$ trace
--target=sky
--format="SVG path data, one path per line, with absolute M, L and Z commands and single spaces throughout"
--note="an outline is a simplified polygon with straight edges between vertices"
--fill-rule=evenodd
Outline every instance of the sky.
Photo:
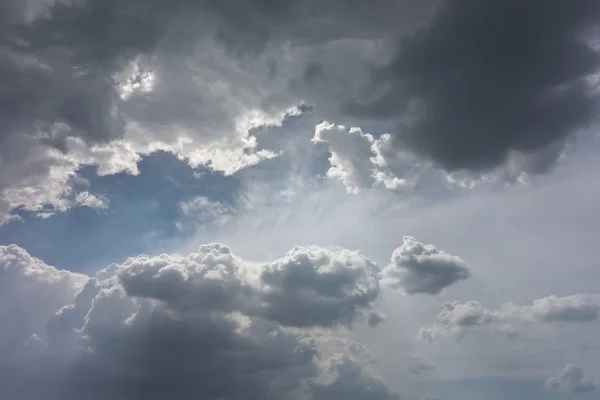
M 600 271 L 598 261 L 600 170 L 600 3 L 593 0 L 246 0 L 0 0 L 0 398 L 31 400 L 159 399 L 272 400 L 592 400 L 600 394 Z

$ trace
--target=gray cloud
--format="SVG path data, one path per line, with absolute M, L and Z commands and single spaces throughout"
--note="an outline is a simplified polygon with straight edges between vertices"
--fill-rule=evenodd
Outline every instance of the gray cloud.
M 418 334 L 418 339 L 431 342 L 435 341 L 439 336 L 448 335 L 461 335 L 464 331 L 464 329 L 488 324 L 498 320 L 498 315 L 494 312 L 484 308 L 478 301 L 468 301 L 464 303 L 458 302 L 443 302 L 442 309 L 438 314 L 436 319 L 437 323 L 431 327 L 427 328 L 425 327 L 421 328 Z
M 600 314 L 600 295 L 594 294 L 577 294 L 572 296 L 560 297 L 553 295 L 534 300 L 531 305 L 516 305 L 512 303 L 505 303 L 498 309 L 488 309 L 479 302 L 475 301 L 459 302 L 460 301 L 442 303 L 442 308 L 437 317 L 437 322 L 433 326 L 421 328 L 418 337 L 423 340 L 434 341 L 437 337 L 447 335 L 462 335 L 466 329 L 489 325 L 499 325 L 502 332 L 509 337 L 516 337 L 519 332 L 515 325 L 527 323 L 560 324 L 587 323 L 597 321 Z
M 577 394 L 587 393 L 595 391 L 599 385 L 586 376 L 581 366 L 573 365 L 567 365 L 560 373 L 557 377 L 552 377 L 547 379 L 544 384 L 544 388 L 548 391 L 562 391 Z
M 290 277 L 282 272 L 304 258 L 303 268 L 312 269 L 307 263 L 315 262 L 314 277 L 298 282 L 292 292 L 313 290 L 324 304 L 314 304 L 325 309 L 329 319 L 317 316 L 319 309 L 305 309 L 309 316 L 300 315 L 289 323 L 299 325 L 337 323 L 338 314 L 331 311 L 336 303 L 333 299 L 368 288 L 368 282 L 360 282 L 352 289 L 352 280 L 361 275 L 360 256 L 352 252 L 309 251 L 301 248 L 294 249 L 285 258 L 270 264 L 248 262 L 236 256 L 224 245 L 211 244 L 186 257 L 162 255 L 157 257 L 137 256 L 120 265 L 112 265 L 92 278 L 57 270 L 32 257 L 16 246 L 3 247 L 2 271 L 9 271 L 1 281 L 16 290 L 3 292 L 3 305 L 28 300 L 27 306 L 19 309 L 22 315 L 2 313 L 2 323 L 11 326 L 22 317 L 28 320 L 35 316 L 35 323 L 25 325 L 11 337 L 0 335 L 1 348 L 12 344 L 20 351 L 11 353 L 3 352 L 0 372 L 11 379 L 0 382 L 0 395 L 31 399 L 45 398 L 50 399 L 157 399 L 169 396 L 184 399 L 203 397 L 236 399 L 327 398 L 380 399 L 396 399 L 395 392 L 352 357 L 353 351 L 324 358 L 317 344 L 321 339 L 309 330 L 287 329 L 278 322 L 279 316 L 259 311 L 271 299 L 261 297 L 261 270 L 268 271 L 270 286 L 275 287 L 286 284 L 274 277 Z M 277 293 L 277 299 L 288 305 L 284 293 Z M 352 301 L 344 301 L 338 307 L 351 307 Z M 41 289 L 38 281 L 46 283 Z
M 598 320 L 600 313 L 600 304 L 598 296 L 581 294 L 566 297 L 550 296 L 535 300 L 529 310 L 535 317 L 547 322 L 589 322 Z
M 320 383 L 313 386 L 314 394 L 313 400 L 340 399 L 358 400 L 364 398 L 382 400 L 388 400 L 399 399 L 398 395 L 389 389 L 382 380 L 364 374 L 364 368 L 354 362 L 345 356 L 336 356 L 329 360 L 327 371 L 333 376 L 329 378 L 329 382 Z
M 410 363 L 408 368 L 411 373 L 418 375 L 428 373 L 436 369 L 435 365 L 419 356 L 410 356 Z
M 166 5 L 162 1 L 72 0 L 6 0 L 1 3 L 0 55 L 0 225 L 10 220 L 16 207 L 45 216 L 74 207 L 73 179 L 83 165 L 97 165 L 101 174 L 136 173 L 139 156 L 159 150 L 173 152 L 193 166 L 204 166 L 230 174 L 275 155 L 256 147 L 256 140 L 248 131 L 257 126 L 280 123 L 282 112 L 304 100 L 318 106 L 322 114 L 338 114 L 339 98 L 351 98 L 367 77 L 368 66 L 378 57 L 378 43 L 427 21 L 432 2 L 421 2 L 417 7 L 409 1 L 378 0 L 370 3 L 314 0 L 226 2 L 177 0 Z M 305 69 L 318 62 L 328 78 L 326 85 L 314 85 L 303 80 Z
M 261 296 L 262 300 L 266 304 L 265 315 L 285 325 L 304 327 L 308 326 L 338 324 L 350 325 L 360 313 L 360 309 L 367 309 L 379 294 L 379 284 L 377 276 L 379 268 L 375 263 L 364 257 L 360 253 L 344 250 L 334 252 L 326 249 L 311 249 L 295 247 L 285 257 L 265 266 L 261 274 L 261 280 L 265 287 Z
M 377 73 L 377 78 L 388 90 L 380 98 L 362 103 L 351 103 L 346 111 L 380 118 L 401 119 L 393 138 L 398 150 L 406 146 L 449 171 L 466 170 L 478 172 L 502 165 L 514 151 L 526 155 L 529 161 L 521 166 L 526 173 L 540 173 L 552 166 L 568 141 L 575 133 L 590 126 L 596 119 L 598 93 L 586 79 L 598 70 L 600 58 L 596 49 L 589 41 L 592 27 L 600 21 L 600 8 L 595 1 L 574 2 L 566 0 L 544 1 L 495 0 L 482 2 L 475 0 L 445 1 L 428 27 L 402 39 L 396 57 Z
M 367 321 L 369 326 L 374 327 L 386 321 L 386 319 L 385 315 L 375 311 L 371 311 L 368 315 Z
M 395 288 L 400 288 L 409 294 L 423 293 L 428 294 L 438 294 L 447 287 L 461 280 L 468 279 L 471 275 L 463 260 L 458 257 L 436 249 L 433 245 L 420 243 L 417 239 L 409 236 L 404 236 L 402 246 L 394 250 L 390 263 L 382 270 L 383 282 Z
M 42 332 L 47 320 L 60 308 L 70 303 L 73 297 L 83 286 L 87 278 L 86 276 L 57 269 L 30 255 L 18 246 L 0 246 L 0 323 L 2 327 L 0 331 L 0 351 L 3 357 L 9 358 L 14 352 L 23 351 L 22 345 L 31 335 Z
M 394 191 L 414 184 L 425 167 L 410 152 L 429 158 L 449 170 L 479 170 L 497 166 L 509 157 L 511 162 L 499 179 L 519 180 L 522 172 L 540 172 L 555 162 L 571 132 L 590 123 L 596 96 L 588 91 L 582 79 L 596 67 L 596 53 L 571 34 L 587 23 L 596 23 L 596 10 L 591 2 L 576 3 L 556 0 L 549 4 L 534 1 L 514 12 L 517 2 L 487 1 L 485 7 L 472 0 L 448 1 L 428 28 L 406 38 L 405 34 L 427 24 L 438 1 L 378 0 L 368 3 L 327 0 L 225 2 L 176 0 L 167 6 L 161 1 L 73 0 L 7 0 L 2 3 L 0 55 L 0 224 L 9 221 L 17 207 L 44 217 L 77 205 L 72 183 L 83 165 L 96 165 L 100 174 L 136 173 L 140 156 L 158 150 L 171 151 L 194 167 L 205 166 L 229 175 L 277 155 L 256 143 L 255 127 L 280 124 L 287 110 L 303 102 L 315 107 L 315 117 L 354 127 L 371 121 L 373 116 L 397 118 L 405 114 L 407 104 L 417 103 L 416 119 L 391 136 L 367 138 L 356 134 L 341 136 L 341 143 L 329 143 L 334 164 L 329 176 L 344 182 L 350 191 L 379 184 Z M 380 83 L 393 89 L 376 102 L 342 111 L 344 103 L 380 92 Z M 502 34 L 502 29 L 491 29 L 510 18 L 515 34 Z M 368 72 L 386 64 L 374 83 Z M 396 57 L 391 50 L 397 38 L 404 38 Z M 466 25 L 465 18 L 479 23 Z
M 166 255 L 155 257 L 142 256 L 128 259 L 119 275 L 121 281 L 128 295 L 163 300 L 176 309 L 201 311 L 218 310 L 225 312 L 242 311 L 248 315 L 261 316 L 285 326 L 300 327 L 350 325 L 379 296 L 378 266 L 358 253 L 346 250 L 332 251 L 321 248 L 295 247 L 284 257 L 270 263 L 262 264 L 244 260 L 236 256 L 225 245 L 214 244 L 201 247 L 199 252 L 191 254 L 187 257 L 173 257 Z

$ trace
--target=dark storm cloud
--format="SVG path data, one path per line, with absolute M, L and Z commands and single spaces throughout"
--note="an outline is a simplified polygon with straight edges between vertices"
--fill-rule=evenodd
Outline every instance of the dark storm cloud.
M 406 146 L 448 170 L 485 170 L 501 165 L 512 150 L 537 158 L 542 158 L 528 167 L 532 173 L 543 171 L 551 166 L 570 137 L 593 122 L 598 111 L 596 94 L 585 81 L 588 75 L 598 70 L 600 57 L 589 41 L 592 27 L 600 21 L 600 3 L 593 0 L 572 1 L 568 0 L 489 0 L 448 0 L 443 4 L 429 27 L 402 39 L 397 55 L 386 67 L 378 71 L 377 79 L 387 90 L 380 98 L 363 103 L 355 102 L 347 106 L 347 112 L 371 117 L 400 119 L 394 138 L 396 146 Z

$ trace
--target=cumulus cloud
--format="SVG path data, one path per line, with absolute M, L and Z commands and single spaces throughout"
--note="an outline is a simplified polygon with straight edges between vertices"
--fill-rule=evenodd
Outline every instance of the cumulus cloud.
M 328 365 L 326 370 L 329 375 L 325 377 L 326 381 L 315 385 L 313 389 L 315 393 L 313 398 L 316 400 L 337 399 L 346 399 L 355 400 L 367 398 L 369 399 L 388 400 L 399 399 L 398 395 L 389 389 L 383 381 L 377 378 L 364 373 L 364 368 L 347 357 L 342 355 L 338 355 L 328 360 Z
M 458 335 L 462 333 L 463 329 L 471 327 L 485 325 L 497 319 L 497 314 L 486 309 L 478 302 L 474 301 L 469 301 L 464 303 L 458 302 L 447 302 L 443 303 L 442 308 L 437 317 L 437 324 L 429 328 L 421 328 L 418 335 L 419 339 L 427 341 L 434 341 L 438 336 L 450 334 Z
M 530 314 L 534 317 L 547 322 L 587 322 L 596 321 L 600 313 L 600 297 L 597 295 L 590 295 L 580 294 L 566 297 L 550 296 L 534 300 L 533 304 L 529 307 L 522 309 L 522 311 L 525 315 Z
M 467 279 L 472 275 L 463 260 L 458 257 L 437 249 L 431 244 L 426 245 L 409 236 L 404 236 L 402 246 L 394 250 L 389 264 L 382 271 L 382 281 L 394 288 L 403 290 L 408 294 L 438 294 L 447 287 L 461 280 Z
M 367 310 L 380 292 L 377 278 L 378 266 L 358 253 L 345 250 L 335 252 L 326 249 L 295 247 L 282 258 L 267 264 L 252 263 L 236 257 L 225 245 L 214 244 L 201 247 L 199 252 L 183 257 L 164 255 L 157 257 L 142 256 L 130 259 L 125 263 L 126 269 L 119 275 L 123 285 L 129 295 L 159 299 L 181 309 L 204 310 L 218 309 L 225 312 L 243 310 L 245 314 L 261 316 L 285 326 L 298 327 L 349 325 L 361 314 L 361 310 Z
M 377 138 L 358 127 L 347 128 L 342 125 L 336 125 L 327 122 L 323 122 L 315 126 L 314 143 L 323 143 L 327 145 L 330 154 L 329 159 L 330 167 L 327 172 L 327 177 L 343 184 L 349 193 L 356 194 L 362 189 L 367 189 L 379 185 L 390 190 L 402 190 L 409 189 L 414 186 L 424 168 L 418 164 L 418 160 L 410 154 L 394 149 L 390 146 L 391 135 L 384 134 Z
M 166 395 L 184 399 L 199 397 L 271 399 L 284 398 L 344 398 L 351 394 L 354 399 L 396 399 L 395 391 L 357 360 L 353 351 L 323 359 L 317 343 L 321 340 L 309 330 L 285 327 L 331 326 L 348 322 L 377 295 L 374 265 L 355 252 L 296 248 L 283 258 L 271 263 L 256 263 L 239 258 L 225 245 L 210 244 L 187 256 L 169 255 L 134 257 L 119 265 L 114 264 L 90 277 L 57 270 L 30 256 L 22 249 L 14 245 L 1 248 L 2 316 L 3 326 L 14 327 L 0 335 L 1 348 L 20 347 L 21 353 L 4 352 L 0 370 L 14 378 L 0 384 L 0 395 L 34 400 L 42 396 L 49 399 L 162 398 Z M 284 308 L 292 303 L 289 298 L 308 301 L 308 294 L 315 297 L 298 313 L 291 305 L 286 314 Z
M 370 160 L 373 155 L 371 148 L 374 141 L 373 136 L 367 133 L 363 133 L 360 128 L 351 128 L 348 130 L 343 126 L 331 124 L 324 122 L 316 126 L 314 141 L 329 143 L 330 155 L 329 161 L 331 166 L 327 172 L 327 176 L 344 184 L 350 193 L 356 193 L 362 188 L 374 186 L 374 179 L 375 167 Z
M 13 352 L 20 351 L 28 338 L 35 334 L 43 335 L 46 322 L 57 310 L 71 302 L 74 296 L 85 284 L 87 277 L 79 274 L 57 269 L 30 255 L 23 249 L 15 245 L 0 246 L 0 323 L 2 327 L 0 334 L 0 349 L 4 357 L 9 358 Z
M 526 157 L 519 165 L 521 172 L 533 174 L 546 171 L 554 164 L 571 138 L 595 122 L 598 109 L 598 93 L 588 79 L 598 72 L 600 60 L 597 47 L 591 42 L 592 28 L 600 23 L 600 7 L 594 1 L 574 2 L 566 0 L 548 2 L 541 0 L 523 2 L 516 0 L 497 0 L 482 2 L 474 0 L 444 1 L 429 26 L 401 39 L 395 57 L 384 67 L 377 71 L 375 80 L 379 82 L 384 94 L 361 101 L 349 102 L 347 112 L 398 122 L 392 141 L 396 149 L 409 148 L 447 170 L 480 172 L 502 166 L 515 154 Z M 506 21 L 511 21 L 509 31 Z
M 283 324 L 300 327 L 305 326 L 339 324 L 350 325 L 356 318 L 362 309 L 367 309 L 379 295 L 379 284 L 377 276 L 379 269 L 377 265 L 357 252 L 345 250 L 333 251 L 327 249 L 295 247 L 283 258 L 264 266 L 261 275 L 261 280 L 264 285 L 262 300 L 265 305 L 265 315 Z
M 557 377 L 551 377 L 546 380 L 543 387 L 548 391 L 552 392 L 557 391 L 567 392 L 577 394 L 587 393 L 595 391 L 598 387 L 598 384 L 585 375 L 582 367 L 575 365 L 567 365 L 560 373 Z
M 460 301 L 442 303 L 442 309 L 439 313 L 433 326 L 421 328 L 418 338 L 429 341 L 434 341 L 436 337 L 448 335 L 459 335 L 464 333 L 466 329 L 482 326 L 498 325 L 501 331 L 509 337 L 518 335 L 517 325 L 524 323 L 544 323 L 548 324 L 587 323 L 597 321 L 600 314 L 600 294 L 577 294 L 572 296 L 560 297 L 554 295 L 534 300 L 531 305 L 516 305 L 512 303 L 505 303 L 498 309 L 488 309 L 479 302 L 475 301 L 459 302 Z

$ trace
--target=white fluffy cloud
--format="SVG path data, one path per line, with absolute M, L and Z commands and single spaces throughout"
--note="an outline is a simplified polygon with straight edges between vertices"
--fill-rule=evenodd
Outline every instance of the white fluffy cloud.
M 464 261 L 458 257 L 437 249 L 432 244 L 424 244 L 409 236 L 404 236 L 402 245 L 393 252 L 390 263 L 383 270 L 383 282 L 397 289 L 402 289 L 408 294 L 438 294 L 445 288 L 461 280 L 469 279 L 471 272 L 466 266 Z
M 594 391 L 598 388 L 598 384 L 588 377 L 585 374 L 582 367 L 575 365 L 567 365 L 560 373 L 557 377 L 551 377 L 546 380 L 544 384 L 544 388 L 549 391 L 562 391 L 577 394 L 586 393 Z
M 319 361 L 321 352 L 310 330 L 285 328 L 331 327 L 340 324 L 350 324 L 378 295 L 377 266 L 356 252 L 315 248 L 294 248 L 283 258 L 270 263 L 260 263 L 243 260 L 224 245 L 210 244 L 187 256 L 169 255 L 132 257 L 120 265 L 112 265 L 91 278 L 50 267 L 15 245 L 0 248 L 2 281 L 2 325 L 12 327 L 0 336 L 0 348 L 19 348 L 20 352 L 4 352 L 0 368 L 4 374 L 10 370 L 14 379 L 0 385 L 0 395 L 34 400 L 42 396 L 50 399 L 163 398 L 166 393 L 181 399 L 196 398 L 200 394 L 211 397 L 276 399 L 284 397 L 301 399 L 344 398 L 351 393 L 354 399 L 396 399 L 395 391 L 360 364 L 351 352 Z
M 337 125 L 327 122 L 323 122 L 315 126 L 314 143 L 326 143 L 330 153 L 329 161 L 331 166 L 327 172 L 327 177 L 343 184 L 349 193 L 356 194 L 362 189 L 369 188 L 380 185 L 390 190 L 408 189 L 414 185 L 419 175 L 422 171 L 414 157 L 391 148 L 389 134 L 385 134 L 376 139 L 369 133 L 364 132 L 358 127 L 347 128 L 342 125 Z
M 75 197 L 74 201 L 78 206 L 82 206 L 91 208 L 96 209 L 105 209 L 109 207 L 110 202 L 107 198 L 87 192 L 88 191 L 79 192 Z

